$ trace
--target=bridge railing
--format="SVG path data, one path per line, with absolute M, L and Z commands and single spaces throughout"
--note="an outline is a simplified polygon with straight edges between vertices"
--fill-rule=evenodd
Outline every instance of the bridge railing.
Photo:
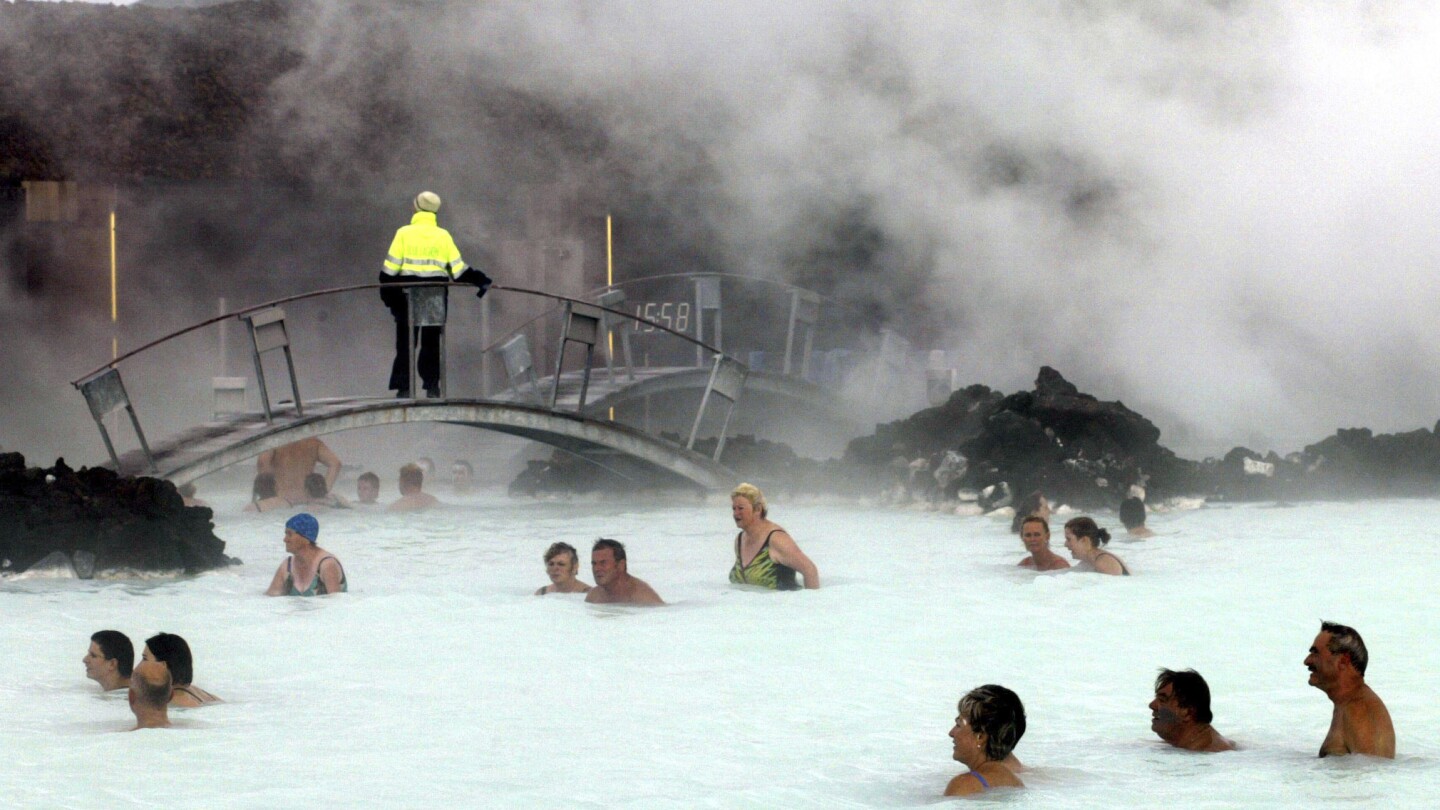
M 732 356 L 747 358 L 753 369 L 814 381 L 823 376 L 829 384 L 838 386 L 851 366 L 858 365 L 861 357 L 876 354 L 882 342 L 879 330 L 870 327 L 873 316 L 845 302 L 784 281 L 762 277 L 730 273 L 671 273 L 629 279 L 592 290 L 587 297 L 617 296 L 617 309 L 640 290 L 653 290 L 658 286 L 683 284 L 685 300 L 634 302 L 637 317 L 659 303 L 660 319 L 671 304 L 684 312 L 675 319 L 686 324 L 684 329 L 698 339 L 709 341 Z M 737 298 L 747 324 L 739 339 L 725 337 L 727 310 L 733 315 Z M 816 368 L 817 343 L 823 340 L 831 344 L 828 368 Z M 761 336 L 754 323 L 783 324 L 783 331 Z M 703 359 L 697 355 L 697 365 L 703 365 Z
M 264 419 L 273 424 L 276 409 L 272 407 L 262 356 L 274 350 L 283 351 L 296 418 L 305 414 L 284 306 L 301 301 L 386 288 L 403 289 L 409 299 L 410 325 L 442 325 L 440 395 L 446 396 L 443 330 L 447 317 L 444 293 L 449 286 L 472 292 L 475 287 L 449 282 L 416 281 L 385 285 L 374 283 L 325 289 L 285 297 L 206 319 L 145 343 L 118 356 L 72 382 L 86 400 L 112 462 L 119 469 L 120 463 L 105 419 L 122 408 L 126 410 L 148 466 L 153 472 L 157 466 L 134 406 L 120 376 L 120 365 L 198 331 L 237 320 L 246 323 Z M 615 332 L 617 323 L 640 322 L 648 329 L 665 333 L 711 357 L 711 377 L 697 410 L 687 447 L 692 447 L 710 401 L 716 397 L 729 403 L 715 454 L 717 462 L 728 426 L 748 372 L 748 366 L 711 345 L 657 321 L 588 301 L 527 288 L 493 285 L 482 303 L 480 332 L 484 340 L 491 302 L 497 295 L 535 298 L 549 306 L 529 322 L 537 323 L 557 309 L 563 313 L 549 396 L 536 398 L 537 406 L 556 410 L 567 346 L 576 345 L 584 350 L 581 391 L 577 413 L 584 410 L 597 345 Z M 482 348 L 482 394 L 486 393 L 483 370 L 491 354 L 499 354 L 508 371 L 526 372 L 539 394 L 539 384 L 530 363 L 528 345 L 512 339 Z M 415 346 L 409 346 L 411 391 L 415 391 Z M 606 351 L 613 379 L 613 352 Z

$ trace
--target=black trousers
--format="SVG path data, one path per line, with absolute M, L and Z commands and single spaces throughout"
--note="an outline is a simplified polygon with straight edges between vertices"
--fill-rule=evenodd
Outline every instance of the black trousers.
M 408 321 L 408 309 L 395 307 L 392 311 L 396 325 L 395 354 L 388 387 L 393 390 L 408 391 L 410 387 L 408 349 L 410 345 L 409 340 L 419 341 L 420 350 L 417 365 L 418 374 L 425 389 L 430 390 L 438 389 L 440 372 L 439 355 L 439 346 L 442 327 L 436 326 L 417 327 L 410 329 Z

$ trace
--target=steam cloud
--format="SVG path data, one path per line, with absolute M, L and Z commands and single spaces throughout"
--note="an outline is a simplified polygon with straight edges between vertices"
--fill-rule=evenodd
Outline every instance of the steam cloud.
M 920 348 L 948 348 L 962 380 L 1009 390 L 1027 387 L 1041 363 L 1058 367 L 1083 390 L 1125 402 L 1158 422 L 1171 446 L 1212 450 L 1238 442 L 1287 450 L 1351 424 L 1390 430 L 1429 426 L 1440 412 L 1431 375 L 1440 339 L 1433 311 L 1440 163 L 1430 142 L 1440 120 L 1440 12 L 1423 2 L 1374 2 L 1355 9 L 1301 2 L 995 3 L 734 2 L 710 4 L 590 2 L 385 5 L 327 1 L 307 5 L 290 44 L 302 57 L 271 89 L 250 128 L 317 189 L 347 189 L 342 200 L 403 198 L 425 184 L 480 213 L 456 213 L 459 229 L 493 237 L 518 217 L 517 189 L 530 182 L 561 182 L 647 233 L 626 259 L 631 272 L 708 269 L 783 278 L 843 299 L 910 334 Z M 348 233 L 394 227 L 394 212 L 374 201 L 357 205 Z M 333 248 L 350 267 L 372 267 L 376 239 Z

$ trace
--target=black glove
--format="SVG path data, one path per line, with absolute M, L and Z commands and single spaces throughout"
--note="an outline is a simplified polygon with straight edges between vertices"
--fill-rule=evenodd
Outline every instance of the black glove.
M 478 287 L 477 298 L 483 298 L 486 293 L 493 283 L 492 279 L 482 272 L 473 267 L 469 267 L 454 280 L 461 283 L 469 284 Z
M 408 311 L 408 301 L 403 287 L 389 286 L 405 281 L 402 277 L 381 272 L 379 276 L 379 282 L 383 285 L 379 291 L 382 302 L 393 314 L 401 314 Z

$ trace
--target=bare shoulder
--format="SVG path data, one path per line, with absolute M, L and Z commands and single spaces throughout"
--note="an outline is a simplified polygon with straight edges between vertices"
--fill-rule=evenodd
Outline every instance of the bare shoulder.
M 1123 566 L 1119 558 L 1112 553 L 1106 552 L 1097 558 L 1094 562 L 1094 566 L 1097 571 L 1103 574 L 1112 575 L 1119 575 L 1123 573 Z
M 608 593 L 603 586 L 596 586 L 587 592 L 585 602 L 590 603 L 607 603 L 611 601 Z
M 649 604 L 665 604 L 663 600 L 653 588 L 647 583 L 642 580 L 635 579 L 635 586 L 634 601 L 638 603 Z
M 537 596 L 541 596 L 546 595 L 547 589 L 551 586 L 543 586 L 537 590 L 534 595 Z
M 1033 557 L 1027 557 L 1023 559 L 1017 564 L 1021 567 L 1027 567 L 1034 568 L 1036 565 L 1035 561 Z
M 953 777 L 948 783 L 944 793 L 945 796 L 960 796 L 976 794 L 984 791 L 984 785 L 970 771 Z

